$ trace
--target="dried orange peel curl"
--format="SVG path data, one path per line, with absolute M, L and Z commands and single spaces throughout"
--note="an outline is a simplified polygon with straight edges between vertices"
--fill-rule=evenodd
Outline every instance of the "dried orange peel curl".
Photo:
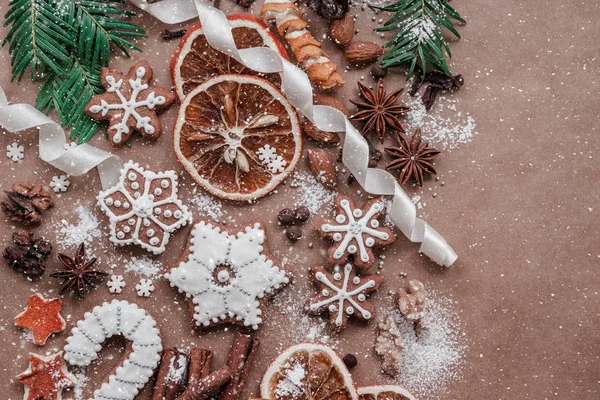
M 298 61 L 306 71 L 311 81 L 315 83 L 321 89 L 330 89 L 341 86 L 346 82 L 337 71 L 338 67 L 321 48 L 321 43 L 306 29 L 308 22 L 302 18 L 303 12 L 290 0 L 266 0 L 261 11 L 261 18 L 268 23 L 275 23 L 278 33 L 285 38 L 295 56 Z

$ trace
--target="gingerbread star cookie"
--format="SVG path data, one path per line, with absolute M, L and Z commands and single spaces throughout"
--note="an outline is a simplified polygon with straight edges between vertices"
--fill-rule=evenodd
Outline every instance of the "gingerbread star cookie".
M 189 298 L 194 312 L 193 317 L 200 328 L 229 323 L 233 323 L 257 329 L 262 321 L 261 313 L 266 301 L 277 290 L 289 282 L 289 275 L 282 267 L 280 262 L 272 257 L 267 248 L 265 230 L 261 222 L 253 222 L 237 228 L 227 227 L 204 220 L 199 220 L 193 227 L 187 247 L 178 266 L 171 269 L 165 276 L 177 289 Z
M 321 266 L 312 266 L 311 273 L 315 284 L 321 292 L 308 300 L 305 306 L 306 311 L 313 314 L 329 313 L 329 323 L 334 330 L 339 332 L 347 326 L 348 318 L 352 316 L 360 320 L 368 322 L 374 318 L 374 306 L 367 298 L 383 284 L 383 277 L 376 275 L 357 276 L 351 264 L 346 264 L 343 269 L 336 265 L 332 273 Z
M 172 233 L 192 220 L 187 207 L 177 197 L 178 185 L 176 172 L 171 170 L 157 173 L 145 170 L 136 163 L 130 161 L 123 166 L 119 181 L 115 186 L 99 193 L 97 198 L 100 206 L 110 219 L 110 240 L 117 245 L 136 244 L 154 254 L 159 254 L 163 253 Z
M 27 309 L 13 319 L 16 326 L 32 331 L 34 343 L 41 346 L 45 344 L 50 335 L 63 331 L 66 327 L 66 322 L 60 314 L 62 303 L 60 299 L 45 299 L 41 294 L 37 293 L 29 297 Z
M 62 400 L 62 390 L 74 386 L 76 382 L 75 376 L 69 372 L 62 358 L 63 351 L 48 356 L 44 356 L 33 353 L 29 353 L 29 368 L 21 374 L 17 376 L 17 380 L 25 386 L 24 400 L 37 400 L 41 399 L 48 400 Z
M 175 96 L 168 88 L 160 86 L 149 87 L 153 72 L 150 64 L 146 61 L 140 61 L 131 67 L 127 75 L 124 75 L 118 71 L 104 67 L 101 72 L 101 82 L 106 91 L 105 93 L 93 96 L 86 106 L 84 111 L 92 118 L 98 120 L 109 120 L 108 138 L 112 145 L 123 145 L 131 136 L 134 130 L 139 132 L 144 137 L 155 140 L 161 135 L 161 124 L 156 112 L 166 109 L 174 102 Z
M 336 214 L 333 220 L 320 221 L 317 225 L 317 229 L 323 237 L 330 239 L 334 242 L 328 250 L 328 260 L 331 265 L 344 264 L 351 255 L 355 266 L 361 270 L 365 270 L 371 267 L 375 260 L 372 249 L 387 246 L 395 242 L 396 238 L 390 228 L 384 227 L 381 223 L 384 213 L 384 206 L 381 200 L 375 199 L 366 202 L 361 208 L 357 208 L 349 197 L 339 194 L 336 199 Z

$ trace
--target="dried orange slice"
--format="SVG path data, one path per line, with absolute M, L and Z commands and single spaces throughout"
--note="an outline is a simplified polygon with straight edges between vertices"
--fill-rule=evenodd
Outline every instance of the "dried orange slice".
M 291 347 L 286 350 L 273 362 L 264 375 L 261 385 L 261 398 L 271 400 L 358 400 L 358 395 L 353 384 L 351 376 L 343 362 L 331 348 L 322 345 L 303 343 Z
M 290 174 L 301 156 L 302 148 L 302 138 L 300 124 L 294 108 L 274 85 L 263 79 L 246 75 L 223 75 L 208 80 L 190 92 L 181 105 L 174 131 L 174 148 L 176 156 L 195 181 L 212 194 L 229 200 L 252 200 L 263 196 L 270 192 Z
M 376 386 L 362 387 L 358 389 L 358 393 L 361 400 L 416 400 L 416 398 L 405 389 L 399 386 L 393 385 L 380 385 Z
M 172 80 L 178 97 L 181 102 L 189 92 L 207 79 L 224 74 L 242 74 L 260 76 L 279 86 L 281 82 L 279 74 L 262 74 L 249 69 L 230 57 L 212 48 L 207 41 L 200 23 L 190 27 L 182 39 L 172 59 L 170 68 Z M 248 14 L 239 14 L 228 16 L 236 46 L 240 49 L 254 47 L 266 46 L 280 53 L 284 58 L 289 59 L 285 50 L 280 41 L 276 38 L 263 21 L 256 17 Z

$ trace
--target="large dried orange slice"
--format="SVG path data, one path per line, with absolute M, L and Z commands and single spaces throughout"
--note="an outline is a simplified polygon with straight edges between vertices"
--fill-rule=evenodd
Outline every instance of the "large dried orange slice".
M 263 79 L 246 75 L 223 75 L 208 80 L 190 92 L 181 105 L 174 131 L 174 148 L 176 156 L 195 181 L 212 194 L 229 200 L 252 200 L 263 196 L 271 191 L 289 175 L 300 158 L 302 150 L 302 136 L 297 114 L 282 92 L 269 82 Z
M 358 389 L 358 393 L 361 400 L 416 400 L 416 398 L 405 389 L 399 386 L 393 385 L 380 385 L 374 386 L 362 387 Z
M 223 74 L 242 74 L 260 76 L 279 86 L 281 82 L 279 74 L 263 74 L 249 69 L 227 55 L 216 50 L 209 45 L 200 23 L 190 27 L 182 39 L 171 61 L 171 76 L 176 93 L 180 101 L 193 89 L 208 79 Z M 245 48 L 266 46 L 280 53 L 284 58 L 289 59 L 285 50 L 278 39 L 274 36 L 266 25 L 257 17 L 247 14 L 239 14 L 228 16 L 236 46 L 241 49 Z
M 352 381 L 352 377 L 343 362 L 331 348 L 322 345 L 304 343 L 290 347 L 286 350 L 273 362 L 264 375 L 261 385 L 261 398 L 269 400 L 358 400 L 358 395 Z

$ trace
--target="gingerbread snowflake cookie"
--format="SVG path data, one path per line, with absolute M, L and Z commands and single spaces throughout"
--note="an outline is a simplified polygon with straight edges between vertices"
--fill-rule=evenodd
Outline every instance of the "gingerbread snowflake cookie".
M 369 275 L 359 276 L 354 272 L 351 264 L 346 264 L 343 269 L 339 266 L 335 266 L 333 272 L 329 272 L 323 266 L 312 266 L 311 272 L 315 285 L 319 288 L 319 293 L 308 300 L 305 306 L 306 311 L 313 314 L 329 313 L 329 321 L 332 328 L 336 331 L 341 331 L 347 326 L 348 318 L 352 316 L 363 321 L 369 321 L 373 319 L 374 313 L 374 307 L 367 298 L 383 284 L 383 277 L 376 275 Z
M 161 133 L 161 124 L 156 112 L 167 108 L 174 102 L 175 96 L 169 89 L 160 86 L 150 87 L 149 83 L 153 75 L 151 65 L 146 61 L 140 61 L 131 67 L 127 75 L 105 67 L 101 70 L 101 83 L 107 92 L 94 96 L 85 107 L 85 111 L 91 118 L 99 120 L 109 120 L 108 138 L 113 145 L 123 145 L 131 136 L 134 130 L 139 132 L 144 137 L 157 140 Z
M 384 206 L 381 200 L 375 199 L 368 201 L 360 208 L 355 207 L 354 203 L 348 196 L 338 195 L 336 199 L 336 214 L 333 220 L 322 221 L 317 224 L 317 229 L 323 237 L 330 239 L 334 242 L 328 250 L 328 261 L 332 265 L 345 263 L 351 255 L 355 265 L 359 269 L 367 269 L 373 265 L 375 259 L 372 249 L 388 246 L 397 240 L 391 229 L 381 225 L 381 220 L 384 214 Z
M 289 275 L 277 260 L 273 258 L 266 247 L 265 230 L 261 222 L 254 222 L 235 228 L 231 228 L 200 219 L 193 227 L 187 247 L 178 266 L 171 269 L 165 276 L 171 284 L 188 297 L 193 308 L 193 317 L 199 327 L 206 327 L 228 323 L 233 323 L 257 329 L 262 321 L 262 310 L 267 299 L 277 290 L 289 282 Z
M 110 189 L 100 192 L 97 198 L 100 206 L 110 219 L 110 240 L 117 245 L 135 244 L 155 254 L 163 253 L 168 242 L 171 234 L 191 221 L 191 214 L 178 198 L 177 193 L 178 182 L 175 171 L 155 172 L 145 170 L 136 163 L 129 161 L 124 166 L 118 183 Z

